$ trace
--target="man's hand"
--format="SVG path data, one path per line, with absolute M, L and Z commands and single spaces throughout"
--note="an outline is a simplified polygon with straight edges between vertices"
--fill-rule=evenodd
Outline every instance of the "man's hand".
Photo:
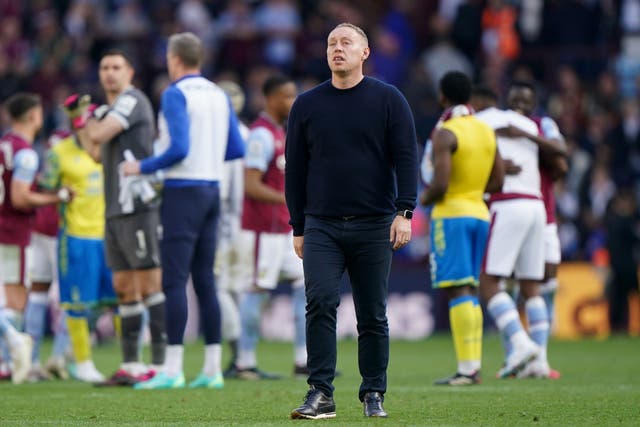
M 91 97 L 87 94 L 82 95 L 74 94 L 68 97 L 67 97 L 63 104 L 63 108 L 66 114 L 70 119 L 73 129 L 79 129 L 85 126 L 87 120 L 91 115 L 93 109 L 89 109 L 91 102 Z
M 505 173 L 507 175 L 516 175 L 520 173 L 522 169 L 521 166 L 520 166 L 515 163 L 510 159 L 504 159 Z
M 59 202 L 64 203 L 69 203 L 73 198 L 74 194 L 72 190 L 68 187 L 61 187 L 57 192 L 56 194 L 59 200 Z
M 390 240 L 393 244 L 393 250 L 396 250 L 408 244 L 411 239 L 411 220 L 404 218 L 403 216 L 397 215 L 394 220 L 391 226 L 390 231 Z
M 303 258 L 304 236 L 294 236 L 293 238 L 293 242 L 294 250 L 297 256 L 301 259 L 303 259 Z
M 125 176 L 140 175 L 141 171 L 140 170 L 140 162 L 138 161 L 125 161 L 120 164 L 120 166 L 122 171 Z

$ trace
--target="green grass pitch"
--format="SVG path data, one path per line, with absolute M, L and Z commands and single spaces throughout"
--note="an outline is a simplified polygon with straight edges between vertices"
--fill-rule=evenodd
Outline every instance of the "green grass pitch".
M 519 425 L 542 426 L 640 426 L 640 339 L 617 337 L 602 341 L 555 341 L 551 343 L 550 357 L 553 366 L 561 371 L 561 380 L 497 380 L 494 376 L 502 360 L 499 339 L 494 334 L 484 338 L 483 385 L 462 388 L 435 387 L 432 380 L 453 373 L 455 367 L 451 338 L 447 335 L 437 335 L 419 342 L 392 341 L 388 391 L 385 403 L 389 419 L 365 420 L 357 395 L 359 379 L 355 341 L 339 342 L 338 368 L 344 373 L 335 382 L 336 418 L 332 420 L 306 421 L 288 419 L 289 412 L 301 402 L 307 387 L 304 381 L 291 378 L 275 381 L 255 381 L 228 380 L 223 391 L 209 390 L 136 391 L 130 389 L 103 389 L 72 381 L 54 381 L 16 386 L 0 383 L 0 426 L 19 425 L 121 425 L 144 426 L 183 425 L 244 425 L 277 426 L 300 423 L 318 423 L 345 426 L 357 425 L 420 426 L 514 426 Z M 262 369 L 289 374 L 292 369 L 292 349 L 288 343 L 263 343 L 258 350 Z M 112 372 L 118 364 L 119 352 L 117 345 L 107 344 L 94 349 L 96 365 L 106 374 Z M 194 344 L 186 346 L 185 355 L 187 380 L 193 378 L 202 364 L 202 346 Z M 47 355 L 50 347 L 46 344 L 42 353 Z

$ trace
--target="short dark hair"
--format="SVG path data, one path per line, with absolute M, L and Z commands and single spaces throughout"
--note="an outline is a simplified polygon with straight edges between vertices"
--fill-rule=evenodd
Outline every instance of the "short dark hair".
M 294 82 L 292 78 L 282 74 L 276 74 L 271 76 L 266 79 L 262 86 L 262 90 L 263 94 L 267 97 L 273 93 L 282 86 L 286 84 Z
M 440 92 L 446 99 L 454 104 L 463 104 L 468 102 L 471 94 L 471 81 L 467 75 L 459 71 L 448 71 L 441 79 L 439 85 Z
M 5 107 L 9 115 L 12 120 L 19 120 L 31 109 L 42 104 L 41 96 L 33 93 L 20 92 L 13 95 L 5 101 Z
M 499 98 L 495 91 L 488 86 L 484 84 L 478 84 L 474 85 L 471 91 L 471 96 L 474 96 L 489 99 L 497 103 Z
M 334 30 L 340 28 L 349 28 L 353 30 L 358 34 L 364 39 L 366 45 L 368 46 L 368 38 L 364 30 L 360 27 L 351 23 L 347 22 L 343 22 L 334 27 Z
M 190 32 L 184 32 L 182 33 L 174 34 L 169 37 L 168 44 L 168 52 L 172 55 L 176 55 L 186 67 L 195 68 L 201 66 L 204 54 L 204 50 L 202 42 L 196 35 Z
M 123 57 L 125 61 L 129 66 L 133 68 L 133 63 L 131 59 L 131 55 L 126 51 L 124 49 L 116 48 L 109 48 L 102 53 L 101 58 L 101 59 L 106 57 L 109 56 L 119 56 Z
M 511 82 L 509 86 L 509 90 L 516 88 L 524 89 L 528 89 L 532 91 L 533 94 L 536 94 L 536 88 L 534 84 L 532 82 L 523 80 L 515 80 Z

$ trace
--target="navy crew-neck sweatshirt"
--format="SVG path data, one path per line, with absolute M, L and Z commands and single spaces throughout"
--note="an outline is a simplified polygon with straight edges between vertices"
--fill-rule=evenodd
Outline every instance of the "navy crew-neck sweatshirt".
M 365 78 L 355 86 L 348 89 L 336 89 L 329 80 L 298 96 L 289 115 L 286 148 L 285 189 L 294 235 L 303 236 L 305 215 L 311 215 L 338 218 L 384 215 L 415 207 L 417 192 L 417 146 L 413 117 L 406 99 L 395 87 L 370 77 Z

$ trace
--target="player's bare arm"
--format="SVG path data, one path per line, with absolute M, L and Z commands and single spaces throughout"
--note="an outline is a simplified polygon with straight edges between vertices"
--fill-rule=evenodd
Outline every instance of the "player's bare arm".
M 91 103 L 91 97 L 88 95 L 83 95 L 73 94 L 66 99 L 64 103 L 64 109 L 71 122 L 72 128 L 75 130 L 77 138 L 85 151 L 97 162 L 101 161 L 100 154 L 100 146 L 109 141 L 124 130 L 122 123 L 115 118 L 111 116 L 102 117 L 104 114 L 105 107 L 97 107 L 97 105 Z M 97 115 L 93 113 L 97 111 L 103 111 Z
M 107 115 L 104 119 L 98 120 L 94 118 L 90 118 L 86 123 L 84 127 L 76 130 L 76 134 L 82 146 L 93 159 L 97 162 L 101 161 L 100 152 L 100 147 L 122 132 L 124 129 L 120 121 L 111 116 Z
M 246 196 L 260 202 L 276 204 L 285 204 L 286 202 L 284 193 L 278 191 L 264 183 L 262 179 L 264 174 L 261 170 L 253 168 L 245 168 L 245 192 Z
M 496 130 L 496 133 L 502 136 L 515 138 L 520 137 L 524 137 L 532 141 L 538 145 L 542 153 L 553 155 L 561 155 L 563 156 L 567 154 L 565 145 L 554 139 L 548 139 L 540 135 L 535 135 L 525 131 L 513 125 L 510 125 L 506 128 Z
M 495 153 L 494 160 L 491 172 L 485 188 L 485 192 L 492 193 L 501 191 L 504 179 L 507 170 L 506 165 L 507 161 L 502 159 L 498 149 L 496 147 Z M 521 169 L 519 166 L 513 164 L 513 162 L 509 160 L 509 162 L 516 167 L 519 173 Z
M 457 149 L 457 140 L 455 135 L 450 131 L 446 129 L 438 129 L 432 138 L 433 148 L 433 157 L 434 173 L 432 182 L 430 186 L 424 190 L 420 196 L 420 204 L 424 206 L 428 206 L 443 197 L 449 184 L 451 169 L 451 154 Z
M 569 169 L 568 161 L 566 156 L 559 155 L 541 154 L 540 159 L 540 164 L 542 168 L 546 171 L 551 180 L 555 182 L 559 179 L 564 177 L 567 173 Z
M 69 199 L 63 200 L 64 194 L 54 193 L 45 193 L 35 192 L 31 190 L 32 184 L 26 181 L 12 180 L 11 185 L 11 202 L 15 208 L 22 210 L 26 210 L 41 206 L 58 203 L 59 202 L 68 200 Z

